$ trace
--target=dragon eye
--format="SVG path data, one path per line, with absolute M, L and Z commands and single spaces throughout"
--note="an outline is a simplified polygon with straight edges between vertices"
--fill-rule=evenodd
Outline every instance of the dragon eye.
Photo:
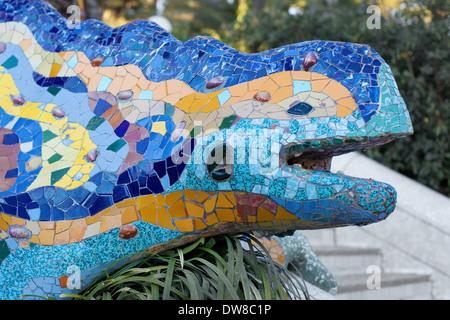
M 290 105 L 289 110 L 288 108 L 287 113 L 295 115 L 306 115 L 310 113 L 314 108 L 310 105 L 308 103 L 302 102 L 294 102 L 294 103 Z
M 207 170 L 210 175 L 214 180 L 219 181 L 223 181 L 228 179 L 232 176 L 233 172 L 233 149 L 225 143 L 224 143 L 217 146 L 213 149 L 210 154 L 207 161 Z

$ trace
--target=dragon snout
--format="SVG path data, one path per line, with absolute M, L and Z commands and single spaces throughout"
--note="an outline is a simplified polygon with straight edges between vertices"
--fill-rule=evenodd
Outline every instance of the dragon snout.
M 279 149 L 272 148 L 272 161 L 267 161 L 267 167 L 253 163 L 256 159 L 251 158 L 251 147 L 257 147 L 251 144 L 240 150 L 236 144 L 233 148 L 232 143 L 220 142 L 207 152 L 206 171 L 219 189 L 223 188 L 223 192 L 234 192 L 237 196 L 243 192 L 250 195 L 249 201 L 237 201 L 236 210 L 243 221 L 250 221 L 249 217 L 258 216 L 260 211 L 271 212 L 273 219 L 289 219 L 292 223 L 289 228 L 302 229 L 311 229 L 352 225 L 364 225 L 384 220 L 394 211 L 397 195 L 395 189 L 388 184 L 370 179 L 366 179 L 347 176 L 340 172 L 336 173 L 330 172 L 332 157 L 337 154 L 339 150 L 331 147 L 299 150 L 307 145 L 285 146 L 281 145 Z M 237 156 L 242 153 L 242 160 Z M 274 161 L 275 156 L 278 164 Z
M 317 196 L 315 199 L 299 199 L 298 195 L 292 199 L 271 197 L 277 204 L 292 215 L 297 217 L 298 221 L 292 224 L 297 225 L 299 229 L 312 229 L 353 225 L 357 225 L 361 226 L 381 221 L 387 218 L 394 210 L 397 196 L 394 188 L 388 184 L 377 182 L 372 180 L 358 179 L 354 181 L 347 180 L 346 184 L 348 188 L 343 188 L 337 193 L 332 195 L 330 190 L 334 187 L 326 186 L 316 186 Z M 301 193 L 307 198 L 309 192 Z M 306 189 L 312 190 L 314 186 L 310 186 Z
M 355 212 L 357 216 L 361 214 L 361 222 L 354 224 L 363 225 L 383 220 L 387 218 L 389 214 L 393 212 L 395 208 L 397 196 L 397 192 L 391 185 L 384 183 L 372 180 L 354 179 L 355 185 L 351 190 L 347 192 L 347 197 L 344 206 L 349 213 L 350 217 Z

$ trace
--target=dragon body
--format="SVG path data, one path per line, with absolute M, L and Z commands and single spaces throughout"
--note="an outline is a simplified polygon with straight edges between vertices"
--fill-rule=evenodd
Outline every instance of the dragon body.
M 154 24 L 139 20 L 114 29 L 96 20 L 86 20 L 74 28 L 47 3 L 38 1 L 0 1 L 0 299 L 19 299 L 25 295 L 58 296 L 62 293 L 76 292 L 118 259 L 143 251 L 156 251 L 182 244 L 202 236 L 257 230 L 269 234 L 302 229 L 313 229 L 367 224 L 383 220 L 395 209 L 396 194 L 394 188 L 384 183 L 329 172 L 332 156 L 385 143 L 413 133 L 409 115 L 388 65 L 373 49 L 365 45 L 326 41 L 314 41 L 289 45 L 256 54 L 242 53 L 213 38 L 198 37 L 182 43 Z M 79 271 L 80 286 L 70 285 L 74 269 Z

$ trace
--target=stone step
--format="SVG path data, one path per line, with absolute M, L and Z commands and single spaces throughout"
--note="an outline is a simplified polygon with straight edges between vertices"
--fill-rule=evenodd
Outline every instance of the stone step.
M 347 247 L 335 246 L 318 246 L 314 248 L 314 252 L 321 261 L 335 277 L 338 285 L 337 294 L 335 298 L 341 300 L 389 300 L 432 299 L 431 276 L 423 274 L 384 272 L 382 266 L 382 251 L 377 248 Z
M 315 248 L 314 249 L 315 254 L 328 270 L 336 276 L 341 275 L 366 274 L 367 270 L 370 266 L 377 266 L 381 268 L 382 260 L 381 249 L 371 248 L 347 247 L 320 246 Z
M 432 299 L 432 295 L 431 280 L 429 275 L 400 273 L 382 273 L 379 276 L 379 286 L 373 287 L 374 282 L 370 281 L 369 287 L 367 283 L 371 274 L 365 274 L 343 275 L 336 276 L 336 280 L 338 284 L 338 291 L 336 297 L 339 300 L 413 300 L 415 299 L 428 300 Z

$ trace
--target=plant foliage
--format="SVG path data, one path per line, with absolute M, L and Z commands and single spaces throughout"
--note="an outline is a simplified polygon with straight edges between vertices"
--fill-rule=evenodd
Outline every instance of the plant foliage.
M 207 239 L 203 238 L 193 243 L 156 254 L 151 254 L 136 260 L 117 271 L 110 274 L 107 269 L 99 280 L 93 283 L 81 293 L 77 295 L 67 294 L 63 297 L 84 300 L 200 300 L 281 300 L 309 298 L 304 282 L 281 265 L 274 263 L 264 246 L 255 237 L 248 235 L 237 236 L 219 236 Z

